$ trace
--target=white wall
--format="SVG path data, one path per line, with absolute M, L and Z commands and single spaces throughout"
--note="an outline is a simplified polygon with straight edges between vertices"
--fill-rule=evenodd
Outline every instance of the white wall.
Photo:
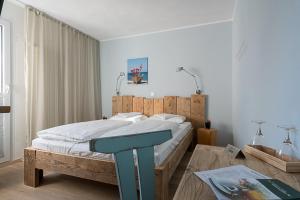
M 253 119 L 262 119 L 268 122 L 264 129 L 266 145 L 278 148 L 284 136 L 284 132 L 275 127 L 279 124 L 291 124 L 296 126 L 300 130 L 300 95 L 299 91 L 300 81 L 300 10 L 300 0 L 289 0 L 285 1 L 277 0 L 237 0 L 237 6 L 236 13 L 233 24 L 233 113 L 234 143 L 241 147 L 245 144 L 249 143 L 256 131 L 256 126 L 250 122 Z M 299 149 L 300 141 L 300 131 L 298 131 L 293 139 Z
M 201 75 L 204 87 L 204 93 L 208 95 L 208 118 L 212 120 L 213 127 L 219 129 L 218 143 L 223 145 L 232 142 L 232 98 L 232 65 L 231 61 L 232 53 L 232 22 L 226 22 L 202 26 L 194 28 L 152 34 L 124 39 L 105 41 L 100 42 L 101 50 L 101 69 L 102 103 L 103 115 L 107 116 L 111 116 L 111 98 L 115 93 L 116 78 L 121 71 L 127 72 L 127 58 L 145 57 L 149 58 L 149 85 L 128 85 L 124 79 L 121 91 L 122 95 L 149 96 L 152 91 L 157 96 L 174 95 L 183 96 L 190 96 L 195 90 L 193 79 L 186 74 L 176 72 L 176 67 L 183 66 Z
M 25 11 L 24 7 L 15 4 L 7 1 L 5 1 L 4 4 L 1 17 L 5 19 L 10 22 L 11 26 L 11 71 L 12 77 L 11 81 L 12 99 L 11 106 L 12 110 L 11 117 L 11 126 L 12 150 L 11 154 L 13 160 L 23 157 L 23 150 L 25 146 L 26 129 L 25 126 L 25 78 L 24 74 L 25 70 L 25 63 L 24 59 L 25 51 L 24 21 Z

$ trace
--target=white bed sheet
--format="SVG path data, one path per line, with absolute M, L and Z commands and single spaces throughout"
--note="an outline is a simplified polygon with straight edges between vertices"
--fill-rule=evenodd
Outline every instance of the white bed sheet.
M 129 121 L 119 120 L 93 120 L 95 121 L 91 121 L 75 123 L 63 125 L 47 129 L 40 131 L 37 134 L 39 138 L 41 138 L 58 141 L 58 140 L 70 142 L 86 142 L 94 138 L 100 137 L 104 134 L 112 130 L 132 124 L 133 123 Z
M 32 141 L 32 147 L 38 149 L 44 150 L 57 153 L 74 155 L 96 159 L 105 160 L 112 160 L 112 155 L 108 154 L 98 153 L 89 151 L 89 142 L 79 143 L 62 141 L 48 140 L 40 138 L 37 138 Z M 175 148 L 186 134 L 190 131 L 192 127 L 190 122 L 185 122 L 180 124 L 178 129 L 171 135 L 173 135 L 172 139 L 162 144 L 155 147 L 155 162 L 156 166 L 160 165 L 168 156 Z

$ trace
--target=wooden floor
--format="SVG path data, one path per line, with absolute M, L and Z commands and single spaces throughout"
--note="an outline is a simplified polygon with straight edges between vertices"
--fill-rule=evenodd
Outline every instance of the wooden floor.
M 0 200 L 16 200 L 20 199 L 25 200 L 72 200 L 76 199 L 89 200 L 110 200 L 119 199 L 117 187 L 92 181 L 86 180 L 65 175 L 49 173 L 45 172 L 45 177 L 41 186 L 37 188 L 33 188 L 23 185 L 23 162 L 19 161 L 8 165 L 4 164 L 0 165 Z M 172 199 L 174 195 L 182 176 L 191 156 L 192 152 L 187 152 L 172 178 L 170 184 L 170 199 Z

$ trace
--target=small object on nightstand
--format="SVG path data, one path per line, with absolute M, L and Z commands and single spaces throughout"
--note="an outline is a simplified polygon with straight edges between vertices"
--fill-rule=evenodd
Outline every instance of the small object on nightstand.
M 197 131 L 197 143 L 200 144 L 211 145 L 215 145 L 216 143 L 216 136 L 217 130 L 215 129 L 209 129 L 203 128 L 199 128 Z
M 229 154 L 231 157 L 239 159 L 244 159 L 246 158 L 242 151 L 239 148 L 232 145 L 228 144 L 225 149 L 225 152 Z
M 210 129 L 211 127 L 211 122 L 212 121 L 208 120 L 205 122 L 205 127 L 206 129 Z

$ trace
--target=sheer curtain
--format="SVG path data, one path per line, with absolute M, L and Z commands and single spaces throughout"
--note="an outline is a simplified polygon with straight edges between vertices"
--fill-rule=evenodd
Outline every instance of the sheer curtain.
M 36 137 L 37 131 L 47 128 L 68 123 L 98 119 L 101 117 L 100 80 L 100 61 L 99 42 L 92 38 L 65 24 L 33 8 L 29 7 L 26 10 L 26 94 L 27 120 L 28 130 L 27 145 L 30 145 L 32 140 Z

